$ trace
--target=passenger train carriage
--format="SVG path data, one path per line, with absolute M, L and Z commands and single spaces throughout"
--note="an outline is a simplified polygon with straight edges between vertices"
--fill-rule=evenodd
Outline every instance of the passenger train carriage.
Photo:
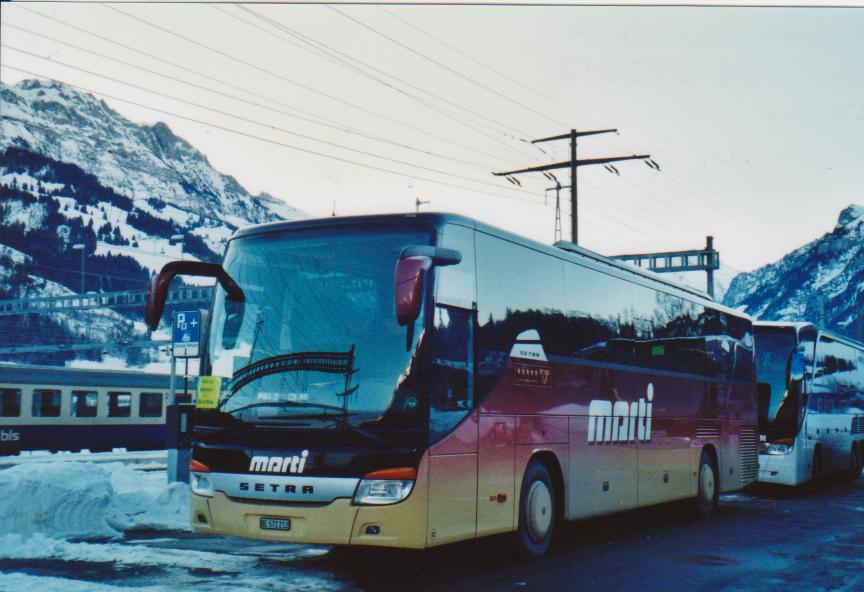
M 73 451 L 84 449 L 103 451 L 119 448 L 134 450 L 165 449 L 165 409 L 169 385 L 169 376 L 127 371 L 111 371 L 11 365 L 0 365 L 0 455 L 30 450 Z
M 700 515 L 712 512 L 720 493 L 751 484 L 757 473 L 757 415 L 751 320 L 691 290 L 569 244 L 550 247 L 457 215 L 421 214 L 325 219 L 263 225 L 241 230 L 229 241 L 223 265 L 184 261 L 169 263 L 151 281 L 146 322 L 157 326 L 170 280 L 180 274 L 211 276 L 218 280 L 202 371 L 211 390 L 197 402 L 192 459 L 191 517 L 194 531 L 292 542 L 420 548 L 511 531 L 521 553 L 529 557 L 544 554 L 558 522 L 689 498 Z
M 794 486 L 810 481 L 819 481 L 823 476 L 838 474 L 856 480 L 864 467 L 864 344 L 834 334 L 807 323 L 754 323 L 758 374 L 760 432 L 759 481 Z

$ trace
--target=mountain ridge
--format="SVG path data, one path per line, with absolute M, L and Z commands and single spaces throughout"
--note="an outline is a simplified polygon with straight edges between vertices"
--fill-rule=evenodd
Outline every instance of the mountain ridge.
M 836 225 L 831 231 L 789 253 L 779 260 L 749 272 L 740 274 L 733 279 L 723 301 L 726 305 L 741 309 L 760 320 L 783 321 L 810 321 L 851 337 L 857 333 L 858 316 L 864 308 L 864 205 L 852 204 L 841 211 Z

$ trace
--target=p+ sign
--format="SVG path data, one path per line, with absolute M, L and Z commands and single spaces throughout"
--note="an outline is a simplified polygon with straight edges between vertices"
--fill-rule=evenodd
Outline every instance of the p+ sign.
M 189 311 L 176 311 L 173 315 L 173 321 L 172 338 L 174 357 L 198 357 L 201 331 L 201 310 L 191 310 Z

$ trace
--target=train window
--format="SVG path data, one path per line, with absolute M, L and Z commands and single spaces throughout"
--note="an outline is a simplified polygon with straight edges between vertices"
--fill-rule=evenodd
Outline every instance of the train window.
M 80 391 L 76 390 L 71 392 L 71 413 L 73 417 L 96 417 L 97 413 L 98 399 L 98 393 L 95 391 Z
M 0 391 L 0 417 L 18 417 L 21 413 L 21 389 L 3 388 Z
M 131 413 L 131 393 L 127 392 L 108 392 L 108 417 L 130 417 Z
M 139 405 L 139 417 L 160 417 L 162 413 L 162 405 L 163 397 L 162 393 L 141 393 Z
M 58 390 L 42 389 L 36 389 L 33 391 L 32 408 L 32 417 L 59 417 L 61 409 L 61 392 Z

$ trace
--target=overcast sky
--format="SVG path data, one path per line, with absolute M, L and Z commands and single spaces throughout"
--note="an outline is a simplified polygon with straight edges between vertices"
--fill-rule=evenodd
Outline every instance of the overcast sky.
M 620 163 L 618 177 L 598 166 L 580 168 L 580 243 L 603 254 L 697 248 L 713 233 L 724 264 L 749 271 L 832 229 L 841 208 L 864 200 L 864 9 L 835 9 L 341 6 L 122 5 L 2 4 L 2 78 L 5 84 L 32 77 L 16 67 L 116 97 L 105 101 L 134 122 L 164 122 L 252 192 L 266 191 L 314 215 L 347 214 L 413 210 L 416 197 L 429 202 L 423 210 L 457 211 L 548 243 L 553 240 L 554 194 L 540 174 L 523 175 L 521 190 L 490 172 L 569 159 L 567 142 L 541 144 L 546 153 L 524 141 L 579 129 L 619 128 L 621 133 L 582 139 L 579 158 L 649 152 L 662 168 L 659 173 L 638 162 Z M 162 96 L 64 66 L 60 62 L 168 95 Z M 569 194 L 563 193 L 563 227 L 569 239 Z M 171 80 L 110 59 L 140 66 L 177 79 Z M 10 48 L 36 52 L 54 62 L 28 56 Z M 214 124 L 231 131 L 183 119 L 178 115 Z M 164 112 L 121 102 L 121 97 Z M 112 39 L 153 57 L 110 43 Z M 95 53 L 59 44 L 59 40 Z M 567 171 L 557 176 L 569 184 Z

